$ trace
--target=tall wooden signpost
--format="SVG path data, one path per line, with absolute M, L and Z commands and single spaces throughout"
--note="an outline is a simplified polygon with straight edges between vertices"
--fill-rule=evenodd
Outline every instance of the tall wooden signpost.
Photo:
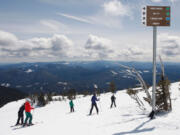
M 150 116 L 152 120 L 154 117 L 156 101 L 156 94 L 155 96 L 156 90 L 156 53 L 157 35 L 157 26 L 170 26 L 170 6 L 145 6 L 147 7 L 143 7 L 142 12 L 142 23 L 147 26 L 152 26 L 153 28 L 153 79 L 152 96 L 152 101 L 151 103 L 152 107 L 152 111 L 149 116 Z

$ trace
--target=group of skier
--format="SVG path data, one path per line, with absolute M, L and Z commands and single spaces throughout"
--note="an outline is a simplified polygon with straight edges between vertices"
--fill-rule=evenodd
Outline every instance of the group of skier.
M 99 101 L 101 99 L 97 99 L 96 94 L 94 93 L 91 99 L 91 104 L 92 102 L 90 111 L 89 115 L 93 114 L 92 113 L 93 108 L 95 107 L 96 109 L 97 115 L 99 112 L 99 111 L 96 101 Z M 116 108 L 116 101 L 115 103 L 116 97 L 115 98 L 114 93 L 111 97 L 111 104 L 110 108 L 114 107 L 113 106 L 113 104 Z
M 16 125 L 20 125 L 27 126 L 33 125 L 32 121 L 32 117 L 31 110 L 34 109 L 31 105 L 30 103 L 31 103 L 30 99 L 27 98 L 25 103 L 20 107 L 18 113 L 18 117 Z M 95 93 L 94 93 L 91 99 L 91 108 L 89 114 L 90 115 L 91 115 L 94 107 L 96 108 L 97 115 L 99 112 L 99 110 L 96 102 L 101 100 L 99 99 L 98 99 Z M 111 104 L 110 108 L 114 107 L 113 106 L 113 104 L 116 108 L 116 101 L 115 103 L 116 97 L 115 98 L 114 93 L 111 97 Z M 74 112 L 74 104 L 72 99 L 70 99 L 69 104 L 70 108 L 70 112 Z M 24 119 L 24 112 L 25 110 L 26 118 L 24 122 Z M 21 119 L 21 124 L 20 122 Z M 29 119 L 29 123 L 28 121 Z
M 96 108 L 97 115 L 99 112 L 99 110 L 96 102 L 100 100 L 100 99 L 97 98 L 95 93 L 94 93 L 91 99 L 91 108 L 89 114 L 90 115 L 91 115 L 94 107 Z M 110 108 L 114 107 L 113 106 L 113 104 L 116 108 L 116 101 L 115 103 L 116 97 L 115 98 L 114 93 L 111 97 L 111 104 Z M 72 99 L 71 98 L 69 104 L 70 108 L 70 112 L 74 112 L 74 104 Z
M 21 125 L 25 126 L 29 125 L 33 125 L 32 122 L 32 117 L 31 110 L 34 109 L 31 105 L 30 103 L 30 99 L 26 99 L 26 102 L 19 108 L 18 115 L 18 119 L 16 125 Z M 25 110 L 26 118 L 24 122 L 24 119 L 24 112 Z M 21 124 L 20 122 L 21 119 Z M 29 123 L 28 121 L 29 119 Z

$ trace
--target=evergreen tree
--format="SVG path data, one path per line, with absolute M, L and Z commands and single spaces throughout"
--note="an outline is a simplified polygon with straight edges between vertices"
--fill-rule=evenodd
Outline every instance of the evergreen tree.
M 165 79 L 165 74 L 164 65 L 162 60 L 160 56 L 161 68 L 161 78 L 158 84 L 158 86 L 156 90 L 156 110 L 159 111 L 170 111 L 172 108 L 170 94 L 169 90 L 170 90 L 169 88 L 170 82 L 167 77 Z
M 48 93 L 47 96 L 47 98 L 48 102 L 53 101 L 52 97 L 52 93 Z
M 37 105 L 40 106 L 45 106 L 47 103 L 45 99 L 45 97 L 44 93 L 41 93 L 39 94 L 37 100 L 38 98 L 38 102 Z
M 86 95 L 90 95 L 90 94 L 88 90 L 84 90 L 82 94 L 83 94 L 84 97 L 88 96 Z
M 163 75 L 161 75 L 161 79 L 158 84 L 158 86 L 156 90 L 156 107 L 157 111 L 170 111 L 172 109 L 171 102 L 170 94 L 169 89 L 170 82 L 167 77 L 166 80 Z
M 95 92 L 97 95 L 98 96 L 100 96 L 101 92 L 100 89 L 96 89 Z
M 111 83 L 110 81 L 109 87 L 109 91 L 113 93 L 115 93 L 116 89 L 116 87 L 114 81 L 112 81 Z
M 72 100 L 70 99 L 75 99 L 76 97 L 76 90 L 74 89 L 70 89 L 67 93 L 67 94 L 68 99 Z

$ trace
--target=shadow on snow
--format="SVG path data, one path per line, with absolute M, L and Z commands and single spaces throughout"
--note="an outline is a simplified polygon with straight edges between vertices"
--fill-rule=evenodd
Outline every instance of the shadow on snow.
M 134 129 L 130 131 L 117 133 L 113 134 L 114 135 L 120 135 L 133 134 L 144 132 L 149 132 L 155 129 L 155 127 L 149 128 L 139 129 L 141 128 L 147 123 L 151 121 L 152 120 L 148 120 L 144 122 L 138 126 Z

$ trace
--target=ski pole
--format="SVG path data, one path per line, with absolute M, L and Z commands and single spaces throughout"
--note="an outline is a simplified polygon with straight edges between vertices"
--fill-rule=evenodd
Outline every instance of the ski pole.
M 34 117 L 34 108 L 32 112 L 32 117 Z

